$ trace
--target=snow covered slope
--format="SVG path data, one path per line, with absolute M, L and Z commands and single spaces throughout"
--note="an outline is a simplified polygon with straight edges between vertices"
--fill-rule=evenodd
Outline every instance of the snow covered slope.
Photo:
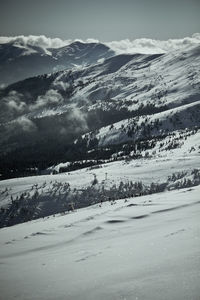
M 94 165 L 74 171 L 69 172 L 66 168 L 61 171 L 61 169 L 69 166 L 70 163 L 51 167 L 50 170 L 53 174 L 55 170 L 63 173 L 47 175 L 17 178 L 0 181 L 0 227 L 8 226 L 51 215 L 57 213 L 65 213 L 71 209 L 71 202 L 75 208 L 85 207 L 109 199 L 113 201 L 122 198 L 155 193 L 187 187 L 192 187 L 200 184 L 200 132 L 194 134 L 189 134 L 185 139 L 178 135 L 172 138 L 167 136 L 165 140 L 157 141 L 154 146 L 147 150 L 140 149 L 134 150 L 127 155 L 126 150 L 113 154 L 113 160 Z
M 200 236 L 199 214 L 200 210 L 200 78 L 200 47 L 189 45 L 173 47 L 173 51 L 164 51 L 148 54 L 121 53 L 114 56 L 107 46 L 101 44 L 76 42 L 58 49 L 25 44 L 16 44 L 11 41 L 0 48 L 0 52 L 12 67 L 35 56 L 40 59 L 60 68 L 67 63 L 72 69 L 34 77 L 11 85 L 0 90 L 0 177 L 0 187 L 0 298 L 8 300 L 58 299 L 83 300 L 103 299 L 144 300 L 199 300 L 200 262 L 199 258 Z M 169 48 L 169 44 L 163 44 L 162 49 Z
M 200 207 L 199 197 L 200 186 L 189 189 L 184 189 L 160 194 L 143 196 L 135 199 L 131 197 L 127 202 L 120 200 L 115 204 L 111 205 L 107 201 L 100 207 L 96 205 L 73 212 L 63 216 L 58 215 L 38 220 L 0 230 L 0 245 L 1 249 L 0 258 L 1 269 L 0 274 L 0 282 L 1 298 L 9 300 L 16 299 L 22 300 L 59 299 L 82 300 L 105 299 L 109 300 L 118 299 L 167 300 L 171 299 L 182 300 L 198 300 L 200 292 L 199 284 L 200 276 L 199 269 L 200 225 L 199 221 Z
M 143 54 L 123 54 L 111 57 L 94 65 L 59 72 L 32 78 L 12 85 L 1 91 L 0 114 L 1 119 L 0 130 L 0 151 L 2 162 L 8 164 L 3 167 L 9 169 L 13 165 L 18 167 L 25 162 L 25 167 L 47 166 L 74 158 L 69 157 L 76 147 L 77 161 L 86 154 L 78 154 L 81 145 L 107 146 L 111 144 L 117 144 L 144 139 L 172 134 L 176 130 L 195 130 L 199 128 L 200 122 L 199 90 L 200 84 L 199 78 L 200 66 L 200 47 L 196 46 L 172 51 L 168 53 L 151 55 Z M 78 137 L 79 143 L 72 149 L 68 146 Z M 80 50 L 80 44 L 75 44 L 75 48 Z M 82 133 L 90 133 L 85 136 L 81 138 Z M 13 157 L 18 159 L 13 162 Z M 34 158 L 31 162 L 30 157 Z
M 67 68 L 77 65 L 89 64 L 116 54 L 132 54 L 136 53 L 151 54 L 169 53 L 173 50 L 182 50 L 200 44 L 200 33 L 195 33 L 190 37 L 186 37 L 182 39 L 155 40 L 144 38 L 138 39 L 131 41 L 127 39 L 119 41 L 106 42 L 90 39 L 84 41 L 78 40 L 62 40 L 59 38 L 50 38 L 43 35 L 37 36 L 29 35 L 31 36 L 0 37 L 0 84 L 8 84 L 30 77 L 37 75 Z

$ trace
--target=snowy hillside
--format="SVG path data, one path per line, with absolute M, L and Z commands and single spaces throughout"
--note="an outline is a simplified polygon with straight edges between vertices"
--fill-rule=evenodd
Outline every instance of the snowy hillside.
M 131 198 L 127 201 L 121 200 L 112 205 L 108 202 L 103 203 L 102 207 L 96 205 L 61 216 L 57 215 L 0 230 L 0 244 L 1 248 L 0 259 L 1 266 L 0 279 L 1 298 L 9 300 L 14 299 L 24 300 L 29 299 L 68 299 L 73 300 L 92 299 L 123 299 L 130 300 L 134 299 L 163 300 L 174 299 L 189 300 L 187 299 L 198 300 L 200 292 L 199 283 L 199 272 L 200 264 L 199 260 L 200 230 L 199 218 L 200 208 L 199 195 L 200 191 L 199 187 L 153 195 L 143 196 L 135 199 Z
M 156 41 L 145 39 L 104 44 L 92 41 L 85 42 L 79 41 L 71 42 L 32 36 L 28 37 L 4 38 L 3 44 L 0 37 L 0 62 L 1 82 L 15 82 L 0 89 L 0 264 L 0 298 L 8 300 L 60 299 L 81 300 L 105 299 L 138 300 L 199 300 L 199 269 L 200 225 L 199 221 L 200 203 L 200 56 L 199 34 L 181 40 Z M 20 79 L 30 77 L 16 83 L 16 78 Z
M 69 163 L 63 164 L 50 168 L 51 175 L 35 176 L 23 178 L 18 178 L 0 181 L 0 227 L 8 226 L 57 213 L 65 213 L 72 209 L 71 202 L 74 208 L 86 207 L 98 203 L 104 202 L 109 199 L 111 202 L 119 199 L 164 192 L 170 190 L 185 188 L 190 188 L 200 184 L 200 137 L 200 133 L 194 135 L 189 134 L 186 139 L 181 138 L 177 135 L 177 139 L 172 139 L 168 136 L 165 141 L 158 141 L 150 150 L 137 149 L 137 152 L 131 151 L 128 156 L 126 151 L 114 155 L 113 159 L 103 162 L 90 165 L 87 161 L 83 163 L 79 162 L 76 167 L 80 170 L 69 172 Z M 180 147 L 173 147 L 173 142 L 181 141 Z M 89 167 L 83 168 L 88 165 Z M 60 174 L 54 174 L 60 172 Z
M 200 63 L 199 46 L 183 48 L 164 54 L 122 54 L 111 57 L 96 64 L 32 78 L 19 82 L 1 90 L 0 115 L 1 120 L 0 129 L 0 158 L 3 166 L 0 171 L 4 174 L 6 169 L 14 169 L 14 173 L 19 174 L 19 169 L 25 173 L 27 168 L 37 168 L 42 169 L 61 162 L 86 159 L 98 159 L 111 158 L 106 154 L 100 155 L 99 150 L 96 156 L 87 152 L 100 147 L 105 147 L 130 142 L 134 143 L 138 141 L 155 139 L 174 135 L 174 131 L 190 131 L 194 134 L 198 131 L 200 123 L 199 89 L 200 85 L 199 77 Z M 80 44 L 76 43 L 74 47 L 81 51 Z M 82 44 L 84 53 L 86 45 Z M 71 53 L 70 46 L 67 53 Z M 117 149 L 118 153 L 123 149 Z

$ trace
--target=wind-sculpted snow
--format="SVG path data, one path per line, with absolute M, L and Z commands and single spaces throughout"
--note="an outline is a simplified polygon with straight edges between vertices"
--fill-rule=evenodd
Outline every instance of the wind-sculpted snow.
M 168 299 L 197 300 L 199 295 L 199 235 L 199 214 L 200 210 L 199 195 L 199 186 L 191 189 L 185 189 L 134 198 L 118 200 L 113 206 L 108 201 L 101 206 L 97 205 L 81 209 L 66 215 L 57 215 L 0 230 L 0 244 L 1 248 L 0 259 L 1 269 L 0 278 L 1 298 L 6 299 L 70 299 L 79 300 L 86 299 L 90 300 L 95 299 L 146 299 L 153 300 Z

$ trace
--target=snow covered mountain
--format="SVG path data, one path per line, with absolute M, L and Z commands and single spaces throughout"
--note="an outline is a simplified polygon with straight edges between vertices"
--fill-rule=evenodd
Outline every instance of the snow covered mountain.
M 52 72 L 58 70 L 69 68 L 80 65 L 85 65 L 97 62 L 99 59 L 106 58 L 114 55 L 114 51 L 110 50 L 108 46 L 98 43 L 90 43 L 74 42 L 68 45 L 58 48 L 45 48 L 38 45 L 25 44 L 21 41 L 8 41 L 10 42 L 0 44 L 0 84 L 10 84 L 33 76 Z
M 114 153 L 122 150 L 120 146 L 116 149 L 116 145 L 122 145 L 126 143 L 132 143 L 132 151 L 139 147 L 136 143 L 146 139 L 150 142 L 145 144 L 147 149 L 152 142 L 156 143 L 155 139 L 173 136 L 174 131 L 180 131 L 197 132 L 200 124 L 200 113 L 199 93 L 200 81 L 198 75 L 200 71 L 200 46 L 177 50 L 164 54 L 147 55 L 143 54 L 123 54 L 114 56 L 95 64 L 31 78 L 11 85 L 1 91 L 0 114 L 1 121 L 0 128 L 0 148 L 2 167 L 1 172 L 6 169 L 23 167 L 38 167 L 43 168 L 62 161 L 86 159 L 99 159 L 110 158 Z M 112 148 L 109 152 L 101 151 L 108 146 Z M 97 149 L 91 152 L 93 148 Z
M 26 77 L 29 72 L 42 73 L 49 68 L 49 73 L 29 78 L 0 89 L 0 190 L 0 287 L 2 299 L 68 299 L 72 300 L 93 299 L 142 299 L 155 300 L 166 299 L 197 300 L 199 296 L 199 253 L 200 131 L 200 45 L 185 42 L 169 51 L 170 43 L 163 43 L 161 51 L 153 43 L 152 52 L 115 54 L 103 44 L 77 42 L 57 48 L 41 47 L 36 43 L 16 45 L 10 40 L 0 50 L 3 59 L 5 80 L 17 80 L 6 75 L 7 69 L 16 67 L 16 73 Z M 137 45 L 150 45 L 148 39 Z M 52 72 L 54 66 L 63 70 Z M 36 68 L 30 65 L 31 59 Z M 23 67 L 23 71 L 18 69 L 19 65 Z

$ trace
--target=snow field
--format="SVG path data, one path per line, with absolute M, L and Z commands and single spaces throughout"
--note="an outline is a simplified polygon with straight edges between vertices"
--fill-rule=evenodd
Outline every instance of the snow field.
M 199 256 L 200 236 L 200 225 L 199 221 L 200 203 L 199 198 L 200 186 L 193 188 L 127 199 L 129 201 L 119 200 L 114 206 L 107 202 L 101 206 L 97 205 L 78 210 L 68 215 L 58 216 L 37 220 L 0 230 L 0 241 L 1 249 L 0 258 L 1 268 L 0 277 L 1 299 L 68 299 L 72 300 L 95 299 L 146 299 L 150 300 L 169 299 L 197 300 L 199 296 L 200 262 Z

